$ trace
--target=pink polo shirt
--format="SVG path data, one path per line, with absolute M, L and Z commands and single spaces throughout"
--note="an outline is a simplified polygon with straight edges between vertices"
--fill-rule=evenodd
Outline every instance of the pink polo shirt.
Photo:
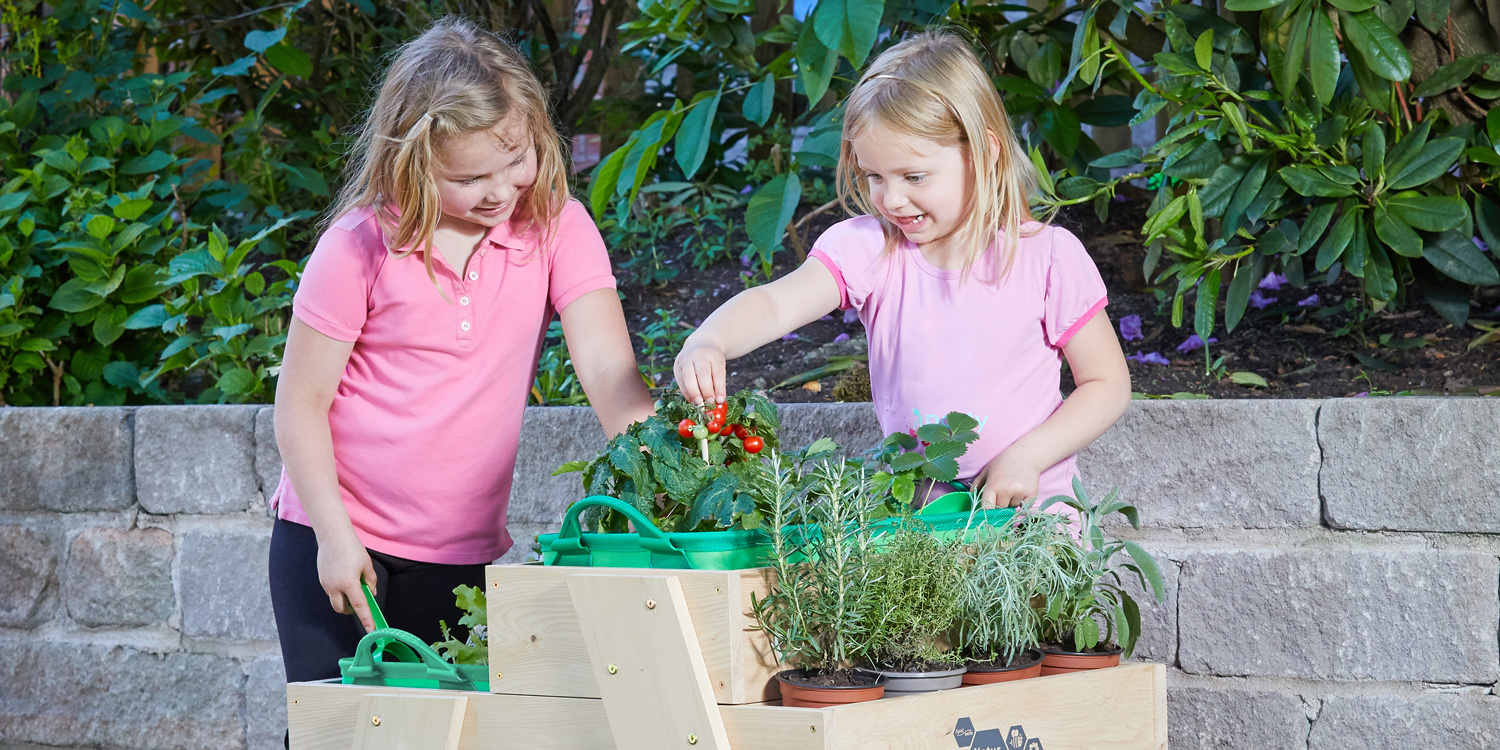
M 294 315 L 314 330 L 354 346 L 329 412 L 339 489 L 356 533 L 368 548 L 407 559 L 450 564 L 487 563 L 501 556 L 513 543 L 506 530 L 506 514 L 524 409 L 546 330 L 555 313 L 586 293 L 616 286 L 600 232 L 581 203 L 571 200 L 562 211 L 553 240 L 543 247 L 540 236 L 515 234 L 509 224 L 493 228 L 462 271 L 450 267 L 440 253 L 434 259 L 437 286 L 429 279 L 420 252 L 396 259 L 386 249 L 373 209 L 351 212 L 322 235 L 308 262 L 293 300 Z M 279 518 L 308 525 L 306 514 L 284 470 L 273 501 Z
M 884 255 L 884 237 L 877 218 L 862 216 L 836 224 L 821 235 L 810 255 L 826 265 L 839 283 L 842 308 L 857 310 L 868 334 L 872 394 L 881 428 L 885 433 L 914 431 L 923 424 L 939 422 L 951 411 L 965 412 L 979 421 L 979 438 L 959 460 L 959 479 L 971 481 L 988 462 L 1054 413 L 1063 401 L 1059 388 L 1063 345 L 1108 302 L 1100 274 L 1079 240 L 1066 230 L 1052 226 L 1019 241 L 1012 271 L 997 284 L 998 243 L 976 262 L 969 278 L 960 283 L 961 271 L 939 269 L 926 260 L 917 246 L 903 239 L 891 254 Z M 1071 456 L 1042 472 L 1039 485 L 1040 498 L 1072 493 L 1071 480 L 1077 473 L 1075 457 Z

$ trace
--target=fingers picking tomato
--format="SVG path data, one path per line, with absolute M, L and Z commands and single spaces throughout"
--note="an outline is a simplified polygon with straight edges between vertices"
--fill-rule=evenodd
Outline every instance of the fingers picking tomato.
M 744 447 L 747 452 L 753 454 L 760 452 L 764 446 L 764 442 L 762 438 L 757 436 L 752 435 L 744 439 Z

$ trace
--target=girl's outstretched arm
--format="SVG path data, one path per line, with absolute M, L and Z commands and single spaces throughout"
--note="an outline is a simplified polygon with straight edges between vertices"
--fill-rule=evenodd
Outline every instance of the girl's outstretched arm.
M 315 330 L 294 316 L 290 325 L 276 391 L 274 416 L 276 440 L 289 478 L 315 532 L 318 546 L 317 561 L 319 580 L 334 610 L 344 614 L 356 614 L 367 632 L 374 631 L 374 623 L 359 585 L 362 579 L 375 592 L 377 579 L 369 554 L 355 532 L 339 491 L 328 413 L 354 344 L 336 340 Z
M 581 295 L 559 313 L 571 358 L 580 381 L 606 434 L 612 436 L 622 433 L 630 424 L 643 420 L 654 412 L 653 402 L 639 372 L 621 304 L 614 288 L 603 288 Z
M 1130 373 L 1107 314 L 1100 311 L 1062 347 L 1077 387 L 1052 416 L 1026 434 L 989 463 L 975 480 L 981 503 L 986 508 L 1016 506 L 1037 497 L 1040 473 L 1082 449 L 1109 429 L 1125 411 L 1131 398 Z
M 684 396 L 691 403 L 722 402 L 727 398 L 726 361 L 743 355 L 839 308 L 841 300 L 838 284 L 832 273 L 822 262 L 810 260 L 779 280 L 743 291 L 714 311 L 686 341 L 675 362 L 675 376 Z

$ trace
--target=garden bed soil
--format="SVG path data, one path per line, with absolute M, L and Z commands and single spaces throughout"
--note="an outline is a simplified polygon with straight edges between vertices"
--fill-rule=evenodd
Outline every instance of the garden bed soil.
M 1475 327 L 1455 328 L 1419 300 L 1402 309 L 1370 314 L 1359 301 L 1359 280 L 1345 274 L 1330 285 L 1309 277 L 1306 287 L 1259 290 L 1273 304 L 1249 312 L 1233 333 L 1225 334 L 1221 320 L 1212 349 L 1213 357 L 1224 356 L 1222 377 L 1207 375 L 1204 351 L 1177 351 L 1191 333 L 1191 300 L 1187 322 L 1179 329 L 1170 325 L 1172 283 L 1153 291 L 1141 271 L 1146 249 L 1138 239 L 1147 204 L 1136 200 L 1113 202 L 1107 222 L 1099 222 L 1089 207 L 1076 207 L 1053 221 L 1080 237 L 1099 268 L 1111 297 L 1106 311 L 1118 333 L 1121 317 L 1140 315 L 1142 339 L 1121 342 L 1127 355 L 1157 354 L 1167 362 L 1129 361 L 1134 391 L 1151 397 L 1321 398 L 1375 395 L 1500 395 L 1500 335 L 1470 349 L 1485 332 Z M 836 312 L 728 364 L 729 392 L 750 388 L 766 389 L 828 364 L 832 357 L 864 354 L 863 328 L 857 318 Z M 654 320 L 658 309 L 673 311 L 686 325 L 696 325 L 745 286 L 743 264 L 727 260 L 698 271 L 676 258 L 681 274 L 665 285 L 636 285 L 616 266 L 626 315 L 640 355 L 640 333 Z M 840 374 L 829 374 L 776 390 L 771 396 L 779 402 L 823 402 L 868 399 L 868 382 L 850 373 L 838 389 Z M 1500 320 L 1500 287 L 1477 290 L 1470 314 L 1479 322 Z M 788 249 L 778 254 L 771 278 L 778 278 L 800 265 L 795 251 Z M 806 233 L 809 241 L 841 218 L 836 209 L 813 218 Z M 1240 385 L 1227 374 L 1251 372 L 1266 380 L 1266 387 Z M 671 362 L 658 358 L 658 386 L 672 385 Z M 1064 375 L 1063 391 L 1071 391 L 1071 379 Z

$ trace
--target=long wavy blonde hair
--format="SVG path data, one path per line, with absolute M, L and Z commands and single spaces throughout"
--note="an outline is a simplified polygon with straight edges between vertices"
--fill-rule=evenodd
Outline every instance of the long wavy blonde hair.
M 964 253 L 963 278 L 968 278 L 973 266 L 994 243 L 998 232 L 1005 232 L 997 279 L 1006 275 L 1013 263 L 1022 225 L 1035 220 L 1027 200 L 1038 185 L 1034 167 L 1015 134 L 998 93 L 969 44 L 958 34 L 944 29 L 919 33 L 887 49 L 872 62 L 845 101 L 837 181 L 838 195 L 846 211 L 876 216 L 885 232 L 887 253 L 894 250 L 902 235 L 877 209 L 857 163 L 852 143 L 876 128 L 886 128 L 901 136 L 920 138 L 965 149 L 975 177 L 973 198 L 953 237 Z M 990 143 L 991 132 L 1001 146 L 997 154 Z M 1033 227 L 1026 237 L 1041 231 Z
M 343 187 L 327 220 L 328 225 L 353 210 L 375 206 L 388 249 L 398 259 L 421 249 L 428 275 L 435 283 L 431 239 L 441 217 L 441 202 L 434 173 L 442 146 L 451 137 L 492 128 L 519 109 L 538 158 L 537 178 L 515 209 L 523 232 L 539 232 L 548 238 L 569 197 L 564 144 L 550 118 L 547 94 L 525 58 L 505 41 L 463 19 L 445 17 L 398 50 L 365 120 L 358 127 Z

